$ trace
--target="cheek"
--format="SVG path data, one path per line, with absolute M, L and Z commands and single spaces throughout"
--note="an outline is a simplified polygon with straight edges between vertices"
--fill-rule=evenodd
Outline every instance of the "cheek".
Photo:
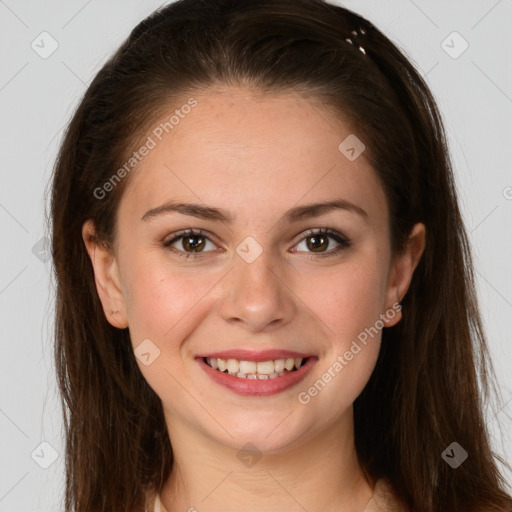
M 340 350 L 358 336 L 361 331 L 373 325 L 383 312 L 385 297 L 386 274 L 383 268 L 374 262 L 358 258 L 358 262 L 334 267 L 329 271 L 311 273 L 311 279 L 300 280 L 310 284 L 303 288 L 300 295 L 320 319 L 326 328 L 326 333 Z
M 300 390 L 304 393 L 301 403 L 314 403 L 313 408 L 328 406 L 330 420 L 351 405 L 364 388 L 374 369 L 380 349 L 381 331 L 380 315 L 384 313 L 386 281 L 386 267 L 371 253 L 366 256 L 360 255 L 355 262 L 333 267 L 331 272 L 315 273 L 315 279 L 311 274 L 309 292 L 304 288 L 300 295 L 307 297 L 306 304 L 320 320 L 321 332 L 325 338 L 322 357 L 317 376 L 321 382 L 316 380 L 312 388 Z
M 218 276 L 196 273 L 195 277 L 184 269 L 172 268 L 161 261 L 151 262 L 147 256 L 144 261 L 137 262 L 136 257 L 126 270 L 128 286 L 126 291 L 129 328 L 131 340 L 136 356 L 140 350 L 138 346 L 149 347 L 143 352 L 151 352 L 152 362 L 147 366 L 137 357 L 137 363 L 146 381 L 160 397 L 173 396 L 173 400 L 182 395 L 182 390 L 178 382 L 187 382 L 186 371 L 182 364 L 182 347 L 188 347 L 186 342 L 195 325 L 201 322 L 208 306 L 208 292 L 218 280 Z
M 192 276 L 189 272 L 181 271 L 177 269 L 170 270 L 167 265 L 146 263 L 142 265 L 137 265 L 132 269 L 128 295 L 130 299 L 127 307 L 130 326 L 130 331 L 137 337 L 153 337 L 159 340 L 164 340 L 170 336 L 175 338 L 175 333 L 181 326 L 189 312 L 200 302 L 214 282 L 202 273 L 200 279 Z

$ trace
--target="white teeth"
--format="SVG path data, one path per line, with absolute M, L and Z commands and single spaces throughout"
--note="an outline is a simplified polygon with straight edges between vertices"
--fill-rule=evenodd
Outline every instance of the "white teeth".
M 242 373 L 248 374 L 252 374 L 256 373 L 257 369 L 257 363 L 253 361 L 240 361 L 239 366 L 239 371 Z
M 278 359 L 274 361 L 274 371 L 278 373 L 282 372 L 285 368 L 285 359 Z
M 294 358 L 287 358 L 285 362 L 285 368 L 290 371 L 291 371 L 294 366 L 295 362 Z
M 261 375 L 269 375 L 274 372 L 274 362 L 271 360 L 267 361 L 257 363 L 257 373 Z
M 256 362 L 252 361 L 240 361 L 232 358 L 228 359 L 216 358 L 206 358 L 206 362 L 214 369 L 223 372 L 227 371 L 231 375 L 241 378 L 258 379 L 271 379 L 282 376 L 292 371 L 294 368 L 299 369 L 303 363 L 303 358 L 296 358 L 280 359 Z
M 234 359 L 228 359 L 227 362 L 227 369 L 229 373 L 231 373 L 235 374 L 239 372 L 239 361 Z

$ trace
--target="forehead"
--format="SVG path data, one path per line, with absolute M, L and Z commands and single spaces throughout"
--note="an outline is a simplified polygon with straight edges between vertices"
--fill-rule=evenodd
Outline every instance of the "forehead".
M 385 207 L 383 192 L 374 171 L 363 153 L 355 159 L 348 159 L 343 143 L 355 136 L 360 140 L 365 138 L 354 133 L 349 123 L 320 102 L 292 92 L 280 94 L 260 94 L 241 88 L 226 88 L 218 90 L 206 90 L 193 94 L 195 107 L 181 110 L 179 104 L 167 109 L 151 129 L 152 148 L 137 166 L 131 177 L 121 202 L 139 211 L 157 206 L 172 199 L 191 200 L 240 212 L 242 216 L 287 209 L 294 205 L 342 197 L 351 202 L 367 205 L 370 210 Z

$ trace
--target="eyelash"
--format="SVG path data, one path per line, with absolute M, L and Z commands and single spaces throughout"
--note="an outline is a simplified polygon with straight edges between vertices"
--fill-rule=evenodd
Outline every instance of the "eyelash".
M 352 241 L 345 236 L 338 232 L 329 228 L 308 229 L 303 237 L 295 245 L 310 237 L 320 235 L 328 235 L 340 244 L 334 249 L 321 253 L 310 252 L 313 256 L 326 257 L 334 256 L 341 251 L 350 247 Z M 166 241 L 162 244 L 164 248 L 166 248 L 170 250 L 179 257 L 187 259 L 192 258 L 199 258 L 203 256 L 205 252 L 192 253 L 176 249 L 170 246 L 175 242 L 187 236 L 200 236 L 214 243 L 210 238 L 207 233 L 200 229 L 188 229 L 176 233 L 171 240 Z

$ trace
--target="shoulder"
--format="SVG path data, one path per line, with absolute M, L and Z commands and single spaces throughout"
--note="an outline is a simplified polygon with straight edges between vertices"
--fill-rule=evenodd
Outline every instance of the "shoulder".
M 410 512 L 406 505 L 401 502 L 398 498 L 389 479 L 385 478 L 380 478 L 375 484 L 373 497 L 368 503 L 363 512 Z

